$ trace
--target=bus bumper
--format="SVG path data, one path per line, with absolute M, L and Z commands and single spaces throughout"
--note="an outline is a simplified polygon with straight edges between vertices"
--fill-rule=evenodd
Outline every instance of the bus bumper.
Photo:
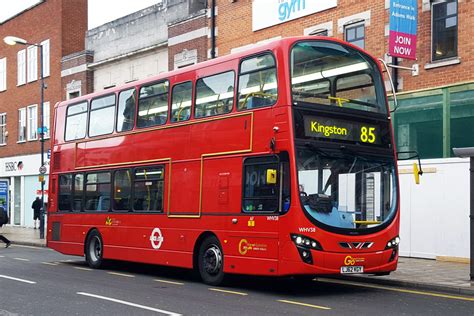
M 284 258 L 279 267 L 279 275 L 285 275 L 310 274 L 315 275 L 342 274 L 342 267 L 363 267 L 363 274 L 369 274 L 384 273 L 396 270 L 398 259 L 398 249 L 388 249 L 388 250 L 366 253 L 335 253 L 311 250 L 312 263 L 305 263 L 296 250 L 294 253 L 295 257 L 291 258 Z

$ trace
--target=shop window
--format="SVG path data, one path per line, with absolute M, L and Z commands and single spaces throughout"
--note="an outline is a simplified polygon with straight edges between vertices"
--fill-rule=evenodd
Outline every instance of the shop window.
M 197 118 L 211 116 L 221 114 L 228 113 L 232 110 L 234 97 L 234 71 L 224 73 L 200 79 L 196 82 L 196 94 L 195 117 Z
M 138 103 L 138 110 L 137 127 L 147 127 L 165 124 L 167 120 L 168 112 L 168 102 L 169 82 L 166 81 L 161 82 L 146 86 L 140 88 L 139 100 Z
M 447 1 L 432 3 L 432 60 L 435 61 L 458 56 L 458 15 L 457 0 L 449 0 Z
M 276 65 L 274 57 L 270 54 L 266 54 L 243 60 L 240 67 L 239 80 L 238 110 L 256 108 L 273 105 L 277 99 L 277 86 Z
M 172 98 L 171 113 L 170 122 L 179 122 L 189 120 L 191 112 L 192 94 L 192 82 L 186 82 L 184 83 L 178 84 L 173 87 L 172 94 Z
M 133 207 L 135 211 L 154 211 L 163 212 L 164 180 L 164 169 L 161 167 L 148 167 L 146 168 L 139 168 L 135 169 L 134 178 L 134 194 Z
M 344 26 L 344 35 L 345 41 L 349 42 L 350 43 L 363 49 L 365 48 L 365 24 L 362 22 L 356 22 L 358 23 L 349 24 Z

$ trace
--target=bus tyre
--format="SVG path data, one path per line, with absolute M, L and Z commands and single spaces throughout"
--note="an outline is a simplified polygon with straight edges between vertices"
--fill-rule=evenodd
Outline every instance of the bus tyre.
M 210 236 L 203 241 L 200 247 L 198 257 L 198 266 L 199 274 L 203 282 L 210 285 L 218 285 L 222 283 L 224 278 L 223 266 L 223 262 L 224 258 L 221 246 L 218 239 L 214 236 Z
M 102 238 L 100 234 L 97 230 L 93 230 L 88 236 L 86 240 L 85 255 L 86 261 L 88 265 L 92 268 L 97 269 L 101 267 L 103 263 L 103 243 Z

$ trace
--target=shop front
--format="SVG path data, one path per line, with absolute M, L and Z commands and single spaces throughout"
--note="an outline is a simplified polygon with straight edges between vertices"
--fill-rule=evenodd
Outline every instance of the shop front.
M 39 153 L 34 155 L 30 155 L 0 158 L 0 203 L 4 203 L 8 210 L 10 219 L 10 225 L 28 227 L 34 227 L 33 216 L 33 210 L 31 206 L 36 197 L 41 197 L 41 191 L 40 174 L 39 172 L 41 157 Z M 47 171 L 44 177 L 45 185 L 45 201 L 47 201 L 49 165 L 49 158 L 45 152 L 45 163 Z

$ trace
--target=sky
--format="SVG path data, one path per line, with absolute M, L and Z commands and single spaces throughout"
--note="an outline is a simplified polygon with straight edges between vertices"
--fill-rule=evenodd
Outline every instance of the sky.
M 94 28 L 111 21 L 155 4 L 161 2 L 160 0 L 88 0 L 88 29 Z M 39 0 L 0 0 L 0 23 L 9 18 L 41 1 Z

